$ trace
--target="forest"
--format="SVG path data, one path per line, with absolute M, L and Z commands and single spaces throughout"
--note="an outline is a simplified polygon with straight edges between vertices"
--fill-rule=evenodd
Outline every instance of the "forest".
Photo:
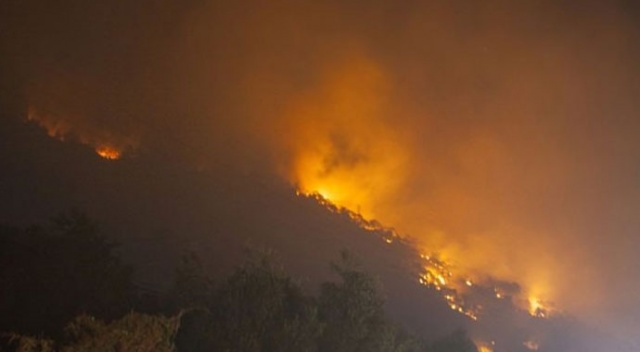
M 290 276 L 278 262 L 276 255 L 267 250 L 248 249 L 246 261 L 226 277 L 211 277 L 196 254 L 186 252 L 175 269 L 170 288 L 166 290 L 144 287 L 133 280 L 134 268 L 123 261 L 117 251 L 117 244 L 104 234 L 97 222 L 80 212 L 70 212 L 56 217 L 46 224 L 21 228 L 5 224 L 0 227 L 0 352 L 153 351 L 236 351 L 243 352 L 276 351 L 387 352 L 472 352 L 478 349 L 462 329 L 435 341 L 424 341 L 418 332 L 408 330 L 388 315 L 379 281 L 361 268 L 356 257 L 348 252 L 336 253 L 337 260 L 328 265 L 336 280 L 324 282 L 315 290 L 305 289 L 298 279 Z

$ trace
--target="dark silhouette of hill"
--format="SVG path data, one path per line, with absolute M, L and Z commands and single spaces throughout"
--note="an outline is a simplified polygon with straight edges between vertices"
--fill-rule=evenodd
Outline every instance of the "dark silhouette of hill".
M 195 251 L 213 273 L 225 274 L 243 260 L 246 247 L 273 248 L 287 268 L 296 276 L 307 278 L 310 287 L 327 278 L 327 264 L 343 249 L 349 249 L 362 259 L 364 265 L 378 276 L 388 279 L 387 287 L 410 287 L 402 292 L 391 290 L 385 292 L 391 305 L 416 299 L 425 307 L 406 306 L 403 313 L 415 326 L 420 325 L 428 335 L 439 336 L 465 325 L 465 319 L 450 311 L 435 292 L 424 291 L 408 268 L 416 269 L 416 253 L 408 245 L 389 246 L 378 237 L 362 229 L 348 215 L 332 213 L 312 198 L 297 196 L 293 188 L 272 175 L 254 170 L 240 170 L 234 165 L 215 165 L 209 169 L 199 171 L 194 166 L 166 155 L 144 152 L 112 162 L 100 158 L 90 149 L 80 145 L 53 140 L 37 127 L 23 122 L 8 121 L 3 130 L 3 142 L 12 147 L 2 149 L 2 186 L 1 222 L 25 226 L 72 208 L 81 209 L 100 222 L 107 232 L 121 242 L 124 257 L 135 265 L 139 282 L 161 290 L 166 288 L 175 265 L 184 251 Z M 440 321 L 425 319 L 419 311 L 442 317 Z
M 246 247 L 273 249 L 288 272 L 303 279 L 303 285 L 312 289 L 328 278 L 327 264 L 345 247 L 360 258 L 365 269 L 379 278 L 385 288 L 386 310 L 410 330 L 427 339 L 440 338 L 459 328 L 467 329 L 473 338 L 496 342 L 495 351 L 529 351 L 523 343 L 533 338 L 540 340 L 546 351 L 602 351 L 605 345 L 611 351 L 626 351 L 622 346 L 612 346 L 613 340 L 598 334 L 570 318 L 560 316 L 548 320 L 533 318 L 507 300 L 489 300 L 482 317 L 476 322 L 452 310 L 436 290 L 426 288 L 418 283 L 419 256 L 409 242 L 399 240 L 389 244 L 382 240 L 386 233 L 380 230 L 366 230 L 348 213 L 330 209 L 313 197 L 298 196 L 292 187 L 267 171 L 253 168 L 238 160 L 220 160 L 201 165 L 183 159 L 167 150 L 140 150 L 115 161 L 103 160 L 87 147 L 73 143 L 64 143 L 50 138 L 35 125 L 2 116 L 0 132 L 0 223 L 23 225 L 34 223 L 71 208 L 80 209 L 99 221 L 104 230 L 120 243 L 123 257 L 136 268 L 135 282 L 152 290 L 165 291 L 172 280 L 173 269 L 183 253 L 190 251 L 196 253 L 212 276 L 226 275 L 243 260 Z M 483 293 L 480 286 L 476 294 L 481 297 Z

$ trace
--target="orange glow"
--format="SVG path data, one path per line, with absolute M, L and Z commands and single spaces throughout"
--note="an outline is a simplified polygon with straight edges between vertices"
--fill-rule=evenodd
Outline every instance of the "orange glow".
M 382 67 L 367 57 L 356 55 L 328 68 L 315 87 L 296 96 L 283 108 L 280 128 L 273 129 L 268 138 L 273 138 L 282 174 L 304 195 L 313 197 L 334 210 L 346 209 L 359 217 L 358 223 L 366 229 L 372 221 L 401 227 L 402 232 L 418 238 L 417 248 L 420 252 L 436 254 L 423 255 L 424 271 L 418 275 L 418 282 L 442 293 L 449 307 L 474 320 L 478 319 L 479 309 L 462 299 L 465 292 L 483 284 L 473 274 L 482 271 L 488 276 L 515 281 L 522 284 L 522 296 L 495 289 L 495 299 L 511 299 L 525 311 L 531 311 L 526 299 L 530 294 L 527 289 L 540 280 L 536 272 L 514 278 L 514 268 L 503 263 L 488 264 L 487 257 L 499 257 L 503 255 L 493 239 L 501 238 L 503 233 L 479 234 L 449 234 L 438 227 L 446 228 L 449 217 L 457 227 L 462 217 L 478 204 L 458 184 L 443 182 L 435 189 L 432 197 L 441 204 L 438 215 L 443 222 L 430 224 L 429 199 L 413 204 L 405 202 L 407 185 L 417 180 L 409 180 L 419 158 L 412 142 L 404 137 L 412 134 L 404 129 L 391 109 L 389 99 L 393 82 Z M 491 172 L 490 164 L 477 163 L 478 155 L 492 163 L 500 163 L 505 156 L 501 147 L 489 136 L 479 135 L 460 147 L 455 147 L 452 157 L 457 160 L 465 174 L 482 176 Z M 385 243 L 392 244 L 394 238 L 384 238 Z M 536 316 L 546 315 L 546 310 L 540 310 Z M 455 276 L 451 264 L 455 263 Z
M 541 300 L 536 297 L 529 297 L 528 302 L 529 300 L 529 312 L 532 316 L 540 318 L 547 318 L 550 312 L 550 308 L 545 305 Z
M 42 113 L 33 107 L 29 107 L 27 117 L 27 121 L 33 121 L 45 129 L 50 137 L 63 141 L 67 139 L 75 140 L 83 144 L 93 146 L 96 153 L 101 157 L 108 160 L 113 160 L 120 159 L 125 150 L 136 148 L 138 142 L 132 138 L 127 137 L 115 136 L 108 132 L 89 129 L 85 129 L 71 123 L 66 119 L 52 114 Z
M 33 121 L 37 123 L 46 130 L 48 135 L 53 138 L 56 138 L 60 140 L 64 140 L 66 135 L 71 131 L 71 127 L 65 120 L 53 118 L 52 116 L 40 113 L 34 107 L 30 106 L 28 109 L 27 118 L 28 121 Z
M 400 137 L 391 126 L 391 117 L 387 112 L 386 99 L 388 79 L 378 65 L 362 57 L 356 57 L 345 64 L 334 67 L 317 89 L 301 95 L 290 104 L 285 115 L 286 130 L 291 132 L 287 135 L 286 148 L 290 158 L 284 168 L 284 173 L 305 194 L 317 193 L 339 207 L 345 207 L 368 218 L 377 218 L 378 213 L 377 204 L 393 195 L 404 178 L 407 153 Z M 281 142 L 281 136 L 273 136 Z
M 402 129 L 392 123 L 386 102 L 390 81 L 380 66 L 364 57 L 353 57 L 345 63 L 332 68 L 323 78 L 316 89 L 299 95 L 285 110 L 284 122 L 287 133 L 286 139 L 279 135 L 272 136 L 285 145 L 281 153 L 289 156 L 282 167 L 284 175 L 297 187 L 299 194 L 314 197 L 331 209 L 345 209 L 357 215 L 359 224 L 367 230 L 373 219 L 396 225 L 397 219 L 404 220 L 402 202 L 395 199 L 407 181 L 412 155 L 411 147 L 402 137 Z M 424 271 L 417 278 L 421 284 L 439 291 L 451 309 L 457 311 L 473 320 L 478 320 L 480 310 L 464 300 L 464 293 L 480 283 L 471 280 L 470 270 L 484 258 L 470 257 L 467 251 L 463 252 L 444 232 L 431 228 L 427 235 L 410 227 L 409 234 L 430 240 L 420 243 L 420 250 L 426 253 L 435 251 L 436 255 L 423 255 Z M 496 153 L 492 144 L 482 140 L 474 143 L 473 150 L 486 150 L 490 153 Z M 474 254 L 489 253 L 491 242 L 473 243 Z M 456 268 L 454 276 L 449 261 L 467 264 Z M 464 198 L 451 198 L 452 203 L 466 204 Z M 518 298 L 515 303 L 523 302 L 522 309 L 527 310 L 526 299 Z M 504 293 L 496 290 L 495 298 L 505 299 Z M 386 243 L 393 244 L 393 238 L 382 238 Z M 493 268 L 480 267 L 493 275 Z M 470 151 L 464 149 L 464 155 Z
M 491 343 L 479 342 L 477 341 L 473 343 L 475 343 L 478 349 L 478 352 L 494 352 L 493 345 L 494 344 L 493 341 Z
M 101 145 L 103 146 L 97 146 L 95 150 L 98 155 L 106 159 L 111 160 L 115 160 L 120 158 L 121 156 L 121 151 L 113 147 L 105 145 Z

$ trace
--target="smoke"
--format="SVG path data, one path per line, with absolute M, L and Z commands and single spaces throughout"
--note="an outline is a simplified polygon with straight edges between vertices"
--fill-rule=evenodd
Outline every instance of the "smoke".
M 283 175 L 305 192 L 316 192 L 335 203 L 357 211 L 370 218 L 376 218 L 380 215 L 375 212 L 375 207 L 391 198 L 401 188 L 406 172 L 407 152 L 389 109 L 388 93 L 389 87 L 385 74 L 376 64 L 359 55 L 346 58 L 341 62 L 324 69 L 323 79 L 315 88 L 293 96 L 285 106 L 281 126 L 274 130 L 268 142 L 278 147 L 273 159 L 283 162 L 280 166 Z
M 101 4 L 71 0 L 53 3 L 34 1 L 6 1 L 1 30 L 8 77 L 24 100 L 24 115 L 37 120 L 54 135 L 98 147 L 106 144 L 127 154 L 144 148 L 180 155 L 209 168 L 235 167 L 269 169 L 306 191 L 315 191 L 336 202 L 383 222 L 416 239 L 425 250 L 436 250 L 462 271 L 519 282 L 532 295 L 594 322 L 605 321 L 614 329 L 639 329 L 640 278 L 635 258 L 640 224 L 636 213 L 640 202 L 638 182 L 640 89 L 638 9 L 629 2 L 597 3 L 492 1 L 472 4 L 466 1 L 365 2 L 243 1 L 230 2 L 116 1 Z

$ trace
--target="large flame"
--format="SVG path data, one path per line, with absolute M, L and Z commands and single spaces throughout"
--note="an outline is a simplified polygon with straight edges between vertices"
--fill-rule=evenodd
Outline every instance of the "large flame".
M 376 220 L 404 231 L 418 238 L 423 253 L 424 271 L 417 279 L 422 284 L 440 291 L 450 308 L 474 320 L 478 319 L 480 309 L 465 300 L 464 294 L 487 276 L 494 275 L 501 279 L 514 280 L 513 272 L 504 268 L 505 262 L 494 262 L 495 266 L 487 265 L 484 256 L 497 256 L 496 244 L 474 239 L 465 245 L 473 247 L 470 251 L 429 223 L 429 217 L 408 218 L 398 195 L 409 183 L 408 175 L 412 170 L 411 162 L 415 157 L 413 147 L 389 105 L 390 90 L 393 84 L 381 66 L 363 56 L 354 56 L 339 65 L 330 67 L 318 86 L 313 90 L 302 93 L 285 109 L 284 128 L 288 132 L 286 138 L 280 135 L 274 137 L 285 141 L 285 150 L 280 152 L 290 155 L 284 166 L 284 174 L 305 194 L 317 194 L 322 201 L 351 211 L 369 220 Z M 533 316 L 543 318 L 551 311 L 541 302 L 546 302 L 549 289 L 541 284 L 543 275 L 516 278 L 523 280 L 521 293 L 505 292 L 499 287 L 494 288 L 496 300 L 510 297 Z M 481 140 L 462 150 L 462 160 L 469 160 L 470 167 L 480 167 L 469 154 L 475 152 L 496 153 L 494 145 Z M 462 197 L 449 200 L 457 207 L 451 209 L 455 217 L 455 210 L 468 204 L 461 190 L 453 193 Z
M 174 151 L 179 144 L 195 160 L 210 158 L 216 166 L 222 155 L 241 164 L 275 168 L 304 193 L 317 192 L 329 200 L 414 237 L 424 253 L 451 267 L 452 278 L 442 276 L 447 285 L 482 284 L 483 274 L 521 283 L 520 305 L 534 315 L 549 314 L 549 304 L 633 336 L 637 327 L 638 276 L 634 269 L 638 222 L 637 161 L 638 102 L 637 27 L 633 10 L 617 2 L 587 2 L 578 8 L 562 2 L 482 2 L 446 1 L 372 2 L 364 6 L 348 1 L 283 1 L 273 8 L 260 2 L 205 2 L 200 6 L 162 6 L 150 12 L 139 6 L 94 7 L 98 2 L 38 9 L 23 2 L 13 2 L 20 11 L 7 13 L 12 34 L 29 34 L 7 37 L 18 71 L 13 77 L 25 77 L 26 97 L 37 111 L 29 115 L 56 137 L 79 141 L 112 158 L 130 150 L 142 134 Z M 115 21 L 91 21 L 96 13 L 109 13 Z M 499 288 L 494 293 L 498 300 L 510 295 Z M 271 165 L 264 153 L 277 158 L 278 166 Z M 425 265 L 425 272 L 437 272 L 436 266 Z
M 302 95 L 289 106 L 286 117 L 288 152 L 291 156 L 284 170 L 288 178 L 305 193 L 317 193 L 334 204 L 350 209 L 370 218 L 378 217 L 378 205 L 392 197 L 403 180 L 407 158 L 407 152 L 399 134 L 391 127 L 385 98 L 389 84 L 383 71 L 371 61 L 358 57 L 329 73 L 317 90 Z

